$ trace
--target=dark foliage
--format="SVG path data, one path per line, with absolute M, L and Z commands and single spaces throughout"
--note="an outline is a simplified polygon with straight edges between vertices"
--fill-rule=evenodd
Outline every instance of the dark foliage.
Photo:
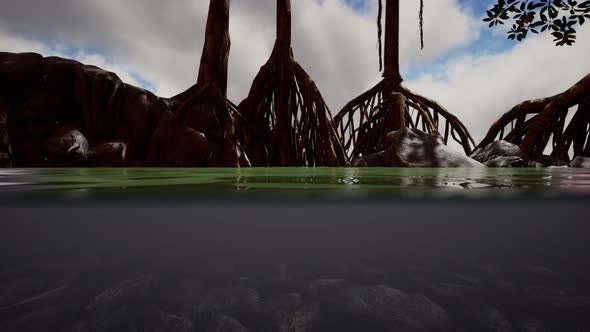
M 529 33 L 539 34 L 537 33 L 550 32 L 555 38 L 556 46 L 571 45 L 576 41 L 576 29 L 578 25 L 581 26 L 585 23 L 586 19 L 590 19 L 590 0 L 584 1 L 566 0 L 497 0 L 497 3 L 487 11 L 487 17 L 482 21 L 489 22 L 489 27 L 500 25 L 510 22 L 514 23 L 508 33 L 508 39 L 521 41 L 527 37 Z

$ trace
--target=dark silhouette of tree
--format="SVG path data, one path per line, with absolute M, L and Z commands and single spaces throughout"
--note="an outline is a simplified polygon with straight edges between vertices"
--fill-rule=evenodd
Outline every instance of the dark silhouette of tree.
M 496 140 L 505 140 L 520 146 L 521 150 L 531 158 L 545 164 L 547 157 L 542 154 L 550 143 L 550 157 L 558 158 L 566 162 L 577 156 L 583 156 L 590 157 L 590 73 L 565 92 L 551 97 L 525 101 L 514 107 L 493 124 L 486 136 L 478 146 L 482 147 Z M 566 125 L 566 119 L 570 110 L 575 112 L 570 122 Z
M 531 33 L 537 34 L 544 32 L 550 32 L 555 38 L 556 46 L 571 45 L 576 41 L 576 26 L 585 24 L 586 19 L 590 19 L 590 1 L 558 0 L 497 0 L 497 3 L 487 11 L 487 17 L 482 21 L 489 22 L 489 27 L 503 25 L 508 21 L 513 22 L 511 28 L 508 32 L 508 39 L 522 41 Z
M 254 166 L 342 166 L 346 164 L 346 155 L 336 132 L 329 109 L 315 84 L 304 70 L 294 59 L 291 44 L 291 17 L 290 0 L 277 0 L 277 38 L 270 58 L 255 78 L 248 96 L 237 108 L 246 120 L 242 130 L 242 139 Z
M 576 156 L 590 156 L 590 74 L 566 91 L 553 97 L 525 101 L 514 107 L 494 123 L 478 147 L 482 147 L 498 139 L 502 139 L 520 146 L 521 150 L 531 158 L 543 163 L 550 162 L 555 158 L 567 161 Z M 511 0 L 499 0 L 487 13 L 485 20 L 490 27 L 503 24 L 507 21 L 514 21 L 512 27 L 508 32 L 508 38 L 522 41 L 531 33 L 552 32 L 557 46 L 572 45 L 576 39 L 576 25 L 583 25 L 590 16 L 590 1 L 579 2 L 571 0 L 541 0 L 537 1 Z M 569 112 L 574 112 L 571 122 L 566 123 Z M 550 156 L 544 155 L 549 145 Z
M 247 163 L 247 157 L 241 149 L 235 134 L 236 118 L 240 116 L 235 107 L 227 98 L 228 61 L 231 43 L 229 33 L 229 0 L 210 0 L 206 29 L 206 36 L 199 69 L 197 83 L 184 92 L 172 98 L 177 104 L 175 108 L 175 115 L 179 122 L 204 134 L 212 148 L 212 155 L 208 166 L 226 166 L 231 167 L 239 165 L 238 156 Z
M 348 103 L 338 114 L 334 119 L 338 127 L 338 131 L 348 155 L 351 160 L 360 156 L 365 156 L 385 149 L 385 138 L 388 133 L 407 127 L 419 129 L 428 133 L 440 133 L 442 128 L 442 136 L 446 145 L 451 137 L 463 147 L 466 153 L 470 154 L 474 145 L 474 141 L 465 126 L 453 115 L 436 102 L 415 93 L 403 86 L 399 66 L 399 0 L 387 0 L 385 10 L 385 32 L 384 55 L 380 61 L 383 71 L 383 80 L 374 87 Z M 378 26 L 380 57 L 381 55 L 381 16 L 384 9 L 380 0 Z M 423 20 L 423 4 L 421 0 L 419 17 L 421 28 Z M 423 46 L 423 34 L 421 33 L 421 45 Z

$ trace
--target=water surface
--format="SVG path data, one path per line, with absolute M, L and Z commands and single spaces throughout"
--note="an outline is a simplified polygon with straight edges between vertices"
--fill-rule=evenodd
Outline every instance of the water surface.
M 590 170 L 561 168 L 545 169 L 442 169 L 429 168 L 417 169 L 387 168 L 284 168 L 208 169 L 135 168 L 60 168 L 56 169 L 14 169 L 0 170 L 0 195 L 4 198 L 47 196 L 55 198 L 84 198 L 117 195 L 124 198 L 155 197 L 174 195 L 178 197 L 238 197 L 243 198 L 264 196 L 269 197 L 308 197 L 339 198 L 344 197 L 361 198 L 365 197 L 396 198 L 431 198 L 450 197 L 473 198 L 522 198 L 533 197 L 554 198 L 568 196 L 587 196 L 590 192 Z

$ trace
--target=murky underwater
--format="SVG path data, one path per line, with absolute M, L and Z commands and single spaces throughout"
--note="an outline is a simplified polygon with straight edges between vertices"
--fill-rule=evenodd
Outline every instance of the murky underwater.
M 17 169 L 0 171 L 0 331 L 335 331 L 590 331 L 590 228 L 588 216 L 590 199 L 590 171 L 569 169 L 318 169 Z

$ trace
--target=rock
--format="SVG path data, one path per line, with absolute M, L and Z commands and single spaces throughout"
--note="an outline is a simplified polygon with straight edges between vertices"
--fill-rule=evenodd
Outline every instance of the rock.
M 551 332 L 554 330 L 547 326 L 542 322 L 538 320 L 531 320 L 524 322 L 520 328 L 520 331 L 525 332 Z
M 469 317 L 469 320 L 473 320 L 471 330 L 494 332 L 511 332 L 513 329 L 511 324 L 502 314 L 498 309 L 490 305 L 486 304 L 468 303 L 467 313 Z
M 470 157 L 480 162 L 489 167 L 540 167 L 540 164 L 530 160 L 526 155 L 522 153 L 519 146 L 504 140 L 500 140 L 491 143 L 473 152 Z
M 223 161 L 223 153 L 213 153 L 220 149 L 217 143 L 213 144 L 199 131 L 180 124 L 173 116 L 173 107 L 182 104 L 183 100 L 171 100 L 160 98 L 148 91 L 123 83 L 117 75 L 99 68 L 82 64 L 76 61 L 54 57 L 44 58 L 40 55 L 31 53 L 22 54 L 0 53 L 0 167 L 13 165 L 21 167 L 67 166 L 142 166 L 149 160 L 149 166 L 212 166 Z M 202 123 L 203 128 L 218 128 L 211 123 Z M 63 126 L 71 128 L 71 133 L 64 132 Z M 215 160 L 211 161 L 211 155 L 216 155 Z M 89 152 L 87 146 L 93 147 Z
M 485 167 L 482 164 L 444 145 L 442 138 L 436 134 L 428 134 L 416 129 L 405 128 L 388 134 L 386 140 L 390 146 L 385 150 L 368 156 L 364 156 L 353 161 L 352 166 L 355 167 Z
M 199 303 L 203 294 L 202 283 L 198 280 L 190 278 L 172 278 L 161 281 L 157 294 L 159 307 L 167 312 L 178 314 L 189 314 L 192 312 L 193 306 Z
M 585 308 L 590 308 L 590 298 L 582 295 L 573 296 L 560 289 L 538 286 L 530 286 L 525 288 L 525 293 L 530 296 L 533 300 L 553 307 L 570 309 Z
M 12 167 L 12 155 L 7 127 L 7 118 L 9 110 L 8 104 L 0 97 L 0 168 L 5 167 Z
M 132 160 L 139 161 L 145 161 L 151 140 L 163 114 L 171 110 L 163 100 L 149 92 L 130 85 L 124 84 L 119 90 L 107 115 L 106 125 L 113 124 L 114 129 L 109 133 L 112 133 L 102 141 L 115 141 L 128 143 L 129 152 L 129 156 Z
M 206 332 L 249 332 L 249 330 L 245 327 L 237 320 L 229 316 L 223 314 L 206 311 L 198 311 L 193 314 L 192 318 L 193 326 L 193 331 Z
M 319 317 L 321 313 L 319 303 L 314 303 L 303 307 L 302 309 L 292 313 L 283 313 L 275 318 L 275 327 L 272 331 L 285 332 L 294 332 L 313 331 L 312 325 Z
M 271 298 L 265 301 L 261 305 L 261 310 L 267 312 L 285 311 L 292 312 L 296 311 L 303 303 L 303 298 L 301 294 L 297 293 L 289 293 L 287 294 L 281 294 L 277 296 Z
M 319 279 L 312 282 L 308 285 L 306 290 L 309 297 L 316 299 L 324 299 L 332 297 L 342 291 L 347 285 L 344 279 Z
M 34 312 L 43 308 L 56 305 L 62 299 L 66 289 L 66 286 L 62 286 L 51 290 L 49 290 L 8 306 L 0 307 L 0 322 L 4 321 L 8 318 L 24 315 Z
M 170 112 L 165 112 L 162 116 L 149 145 L 147 160 L 147 164 L 151 166 L 156 165 L 174 167 L 206 167 L 211 156 L 210 149 L 208 145 L 208 141 L 204 134 L 197 131 L 191 128 L 181 126 L 176 117 Z
M 544 155 L 542 155 L 537 158 L 537 162 L 541 164 L 543 166 L 541 167 L 556 168 L 568 168 L 569 164 L 563 160 L 559 159 L 560 158 Z
M 50 136 L 46 142 L 47 155 L 48 163 L 51 164 L 55 163 L 76 165 L 85 162 L 89 156 L 89 144 L 85 136 L 78 129 L 73 126 L 63 125 L 58 127 L 54 133 Z
M 498 168 L 508 168 L 523 167 L 527 167 L 527 163 L 522 157 L 514 156 L 495 156 L 484 163 L 487 167 Z
M 351 331 L 363 330 L 368 331 L 447 331 L 449 322 L 446 311 L 422 295 L 411 295 L 385 285 L 377 286 L 350 286 L 339 296 L 326 303 L 322 303 L 322 328 L 326 330 Z
M 116 286 L 105 290 L 94 298 L 86 307 L 87 310 L 99 315 L 104 315 L 118 308 L 126 306 L 140 303 L 144 304 L 150 300 L 153 296 L 153 291 L 159 278 L 158 276 L 150 275 L 123 281 Z
M 43 68 L 43 58 L 40 54 L 28 53 L 17 54 L 0 52 L 0 98 L 4 99 L 11 104 L 21 102 L 29 95 L 40 89 L 43 83 L 42 66 Z
M 48 307 L 31 311 L 19 316 L 14 317 L 9 321 L 5 323 L 0 323 L 0 331 L 23 332 L 37 331 L 41 332 L 48 331 L 46 332 L 55 331 L 58 311 L 55 307 Z
M 590 168 L 590 158 L 586 157 L 578 156 L 571 161 L 570 166 L 570 167 L 575 168 Z
M 205 294 L 198 306 L 199 311 L 204 312 L 220 312 L 232 316 L 241 316 L 258 311 L 260 298 L 258 291 L 250 288 L 239 286 L 234 286 L 213 290 Z
M 31 297 L 44 291 L 46 281 L 29 278 L 22 278 L 3 285 L 0 289 L 0 307 L 8 306 L 21 301 L 27 298 Z
M 362 263 L 358 262 L 354 262 L 349 265 L 349 273 L 348 277 L 352 280 L 359 283 L 372 284 L 378 284 L 384 281 L 387 277 L 386 272 L 382 270 L 375 266 Z
M 542 266 L 528 266 L 527 265 L 526 270 L 536 276 L 538 276 L 544 278 L 549 278 L 553 279 L 561 277 L 560 273 L 554 271 L 546 267 Z
M 79 323 L 73 326 L 72 331 L 78 332 L 95 331 L 140 332 L 146 331 L 171 332 L 184 332 L 201 331 L 194 329 L 193 324 L 189 318 L 177 316 L 163 312 L 157 308 L 135 304 L 137 305 L 125 306 L 103 315 L 96 316 L 90 321 Z
M 127 157 L 127 144 L 120 142 L 112 142 L 110 143 L 103 143 L 92 147 L 89 158 L 92 166 L 125 166 Z

